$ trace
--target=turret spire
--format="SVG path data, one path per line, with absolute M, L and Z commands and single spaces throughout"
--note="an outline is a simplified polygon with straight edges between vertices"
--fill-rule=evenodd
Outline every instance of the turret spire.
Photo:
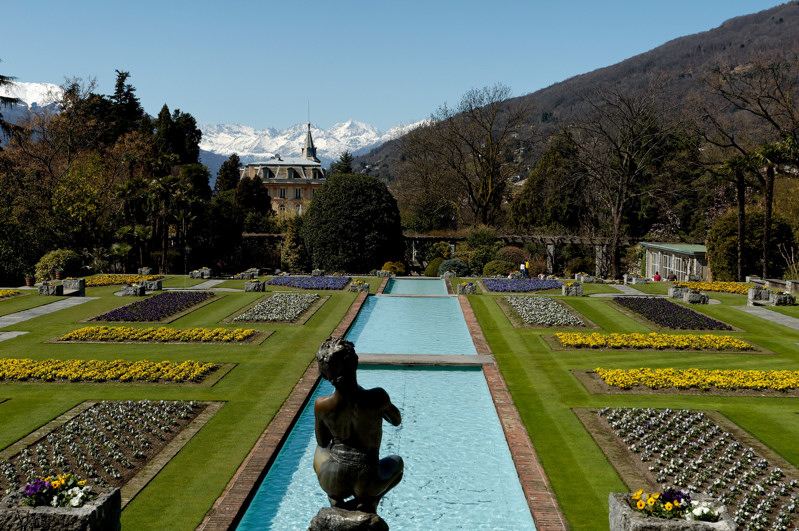
M 320 162 L 316 155 L 316 149 L 313 142 L 311 131 L 311 125 L 310 120 L 307 124 L 308 129 L 304 147 L 302 151 L 302 156 L 307 159 L 316 162 Z

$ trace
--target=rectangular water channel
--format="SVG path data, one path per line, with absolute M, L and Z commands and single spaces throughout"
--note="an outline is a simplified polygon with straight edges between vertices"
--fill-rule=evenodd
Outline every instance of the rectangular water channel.
M 364 388 L 383 387 L 403 414 L 402 424 L 395 428 L 385 423 L 380 455 L 398 454 L 406 461 L 404 478 L 381 502 L 378 513 L 394 531 L 411 530 L 427 531 L 431 529 L 508 530 L 535 529 L 485 378 L 479 368 L 361 366 L 358 371 L 359 382 Z M 313 404 L 316 397 L 331 394 L 332 385 L 323 380 L 304 410 L 238 526 L 239 530 L 305 530 L 319 509 L 329 504 L 326 495 L 319 486 L 312 466 L 315 447 Z

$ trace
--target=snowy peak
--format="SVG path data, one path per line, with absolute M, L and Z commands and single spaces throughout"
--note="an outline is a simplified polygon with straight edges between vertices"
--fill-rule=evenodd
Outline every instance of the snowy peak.
M 21 105 L 31 109 L 37 107 L 43 108 L 53 104 L 61 97 L 63 90 L 58 85 L 47 83 L 11 82 L 11 84 L 0 87 L 0 96 L 21 99 Z

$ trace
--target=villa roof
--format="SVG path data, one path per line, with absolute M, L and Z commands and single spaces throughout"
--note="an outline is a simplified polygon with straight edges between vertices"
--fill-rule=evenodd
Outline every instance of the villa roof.
M 300 166 L 321 167 L 321 162 L 314 161 L 301 157 L 281 157 L 280 159 L 274 158 L 259 162 L 250 163 L 245 166 L 250 167 L 258 167 L 281 166 Z

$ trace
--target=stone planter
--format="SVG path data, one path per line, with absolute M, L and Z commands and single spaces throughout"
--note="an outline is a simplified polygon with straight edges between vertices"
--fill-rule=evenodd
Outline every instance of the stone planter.
M 683 299 L 686 293 L 690 292 L 690 289 L 686 287 L 668 287 L 668 298 Z
M 38 291 L 38 295 L 51 296 L 62 296 L 64 289 L 63 285 L 59 284 L 57 285 L 44 283 L 39 286 Z
M 683 299 L 684 302 L 692 304 L 709 304 L 709 295 L 702 293 L 697 293 L 690 291 L 685 293 Z
M 624 274 L 623 278 L 625 285 L 629 284 L 634 285 L 647 284 L 648 280 L 642 277 L 636 275 L 628 274 Z
M 769 290 L 759 287 L 755 287 L 753 288 L 749 288 L 747 294 L 747 306 L 754 306 L 758 304 L 763 304 L 769 301 L 770 296 L 772 292 Z
M 640 513 L 634 511 L 627 501 L 631 495 L 627 493 L 610 493 L 609 498 L 609 531 L 676 531 L 680 530 L 703 531 L 731 531 L 736 529 L 736 525 L 724 506 L 719 503 L 714 509 L 720 514 L 720 520 L 716 522 L 708 522 L 679 519 L 675 520 L 656 518 L 646 518 Z M 712 501 L 707 498 L 703 501 Z
M 130 286 L 123 286 L 120 292 L 122 296 L 145 296 L 145 289 L 144 285 L 132 285 Z
M 142 276 L 151 275 L 152 273 L 152 269 L 148 267 L 143 267 L 138 269 L 138 275 L 144 275 Z
M 315 277 L 324 276 L 324 271 L 319 269 L 315 269 L 311 271 L 311 276 Z
M 109 492 L 102 493 L 95 499 L 78 508 L 64 507 L 33 507 L 21 505 L 22 491 L 11 494 L 0 502 L 0 529 L 11 531 L 19 531 L 55 529 L 62 531 L 120 531 L 121 501 L 120 490 L 115 488 Z
M 788 293 L 775 293 L 771 292 L 769 296 L 769 304 L 776 306 L 792 306 L 796 304 L 796 300 L 795 296 Z
M 245 283 L 245 292 L 265 292 L 265 282 L 256 280 L 254 281 L 249 281 Z
M 370 284 L 366 283 L 354 284 L 356 283 L 351 283 L 349 286 L 349 291 L 352 292 L 367 292 L 367 294 L 370 290 Z
M 564 284 L 562 287 L 562 296 L 583 296 L 583 286 L 578 284 L 579 285 L 568 286 Z
M 195 279 L 210 279 L 212 275 L 212 270 L 208 268 L 203 268 L 189 272 L 189 277 Z
M 457 284 L 457 294 L 477 294 L 476 288 L 476 284 L 470 282 L 465 284 Z
M 162 290 L 162 280 L 153 280 L 151 281 L 144 281 L 140 282 L 140 285 L 143 286 L 146 291 L 155 291 Z
M 379 277 L 390 278 L 394 278 L 395 274 L 390 271 L 386 270 L 380 270 L 376 272 L 376 276 Z
M 84 297 L 86 288 L 85 283 L 85 279 L 66 279 L 62 282 L 64 293 L 70 295 Z
M 452 271 L 446 271 L 439 277 L 442 279 L 454 278 L 455 277 L 455 273 Z

